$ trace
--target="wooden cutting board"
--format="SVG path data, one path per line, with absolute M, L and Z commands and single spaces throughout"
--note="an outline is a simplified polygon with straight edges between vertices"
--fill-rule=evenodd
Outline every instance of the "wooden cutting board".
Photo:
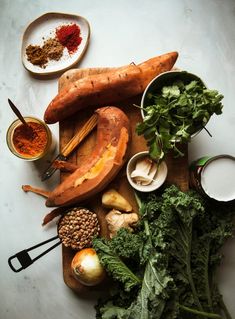
M 175 184 L 183 191 L 188 190 L 188 145 L 181 145 L 180 147 L 186 156 L 175 159 L 171 153 L 166 158 L 168 169 L 168 174 L 166 184 Z M 136 124 L 141 121 L 141 115 L 139 109 L 132 105 L 135 104 L 140 105 L 141 95 L 121 102 L 115 105 L 123 110 L 127 115 L 130 121 L 132 129 L 132 141 L 130 147 L 129 158 L 136 153 L 147 149 L 144 138 L 136 135 L 135 130 Z M 82 126 L 94 112 L 95 108 L 87 107 L 87 109 L 80 111 L 75 115 L 60 123 L 60 149 L 62 149 L 67 143 Z M 76 292 L 83 295 L 91 290 L 96 290 L 102 289 L 99 286 L 90 288 L 82 285 L 73 277 L 70 266 L 72 259 L 76 252 L 73 250 L 62 245 L 63 276 L 65 284 Z M 70 156 L 68 161 L 75 164 L 80 165 L 89 160 L 89 156 L 96 142 L 96 130 L 94 129 Z M 88 69 L 73 69 L 66 72 L 59 78 L 59 91 L 71 82 L 88 75 L 110 71 L 117 68 L 92 68 Z M 137 204 L 136 204 L 133 191 L 127 181 L 125 173 L 125 165 L 115 179 L 108 187 L 113 187 L 121 193 L 132 205 L 134 211 L 137 211 Z M 98 194 L 91 198 L 87 203 L 83 203 L 84 206 L 96 212 L 101 226 L 101 233 L 104 237 L 108 235 L 107 227 L 104 219 L 105 215 L 108 211 L 101 207 L 101 194 Z M 68 173 L 61 173 L 61 180 L 65 179 Z

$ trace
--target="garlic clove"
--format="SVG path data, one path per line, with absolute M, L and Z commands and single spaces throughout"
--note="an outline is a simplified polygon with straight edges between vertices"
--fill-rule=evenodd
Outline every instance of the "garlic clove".
M 150 184 L 152 181 L 152 179 L 146 174 L 139 170 L 135 170 L 131 173 L 131 177 L 137 184 L 146 185 Z
M 142 171 L 143 173 L 148 174 L 151 168 L 152 164 L 152 160 L 148 157 L 144 157 L 143 159 L 137 161 L 135 169 L 138 170 Z
M 139 178 L 144 177 L 142 178 L 149 176 L 141 170 L 137 170 L 137 169 L 133 171 L 130 176 L 132 177 L 130 178 Z
M 158 168 L 158 164 L 154 162 L 153 162 L 150 170 L 148 175 L 153 178 L 157 172 Z
M 151 164 L 150 168 L 149 166 L 148 168 L 146 162 L 143 162 L 143 160 L 137 163 L 136 168 L 131 174 L 130 177 L 138 184 L 140 184 L 146 186 L 152 183 L 155 175 L 156 175 L 158 167 L 157 163 L 153 162 L 151 159 L 147 162 Z

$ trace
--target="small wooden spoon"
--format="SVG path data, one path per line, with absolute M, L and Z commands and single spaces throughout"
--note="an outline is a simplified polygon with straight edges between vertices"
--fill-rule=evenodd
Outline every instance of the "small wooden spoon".
M 30 131 L 33 135 L 33 130 L 28 124 L 25 120 L 24 118 L 17 107 L 16 107 L 12 101 L 8 98 L 8 102 L 11 108 L 15 114 L 25 127 L 28 131 L 29 133 Z

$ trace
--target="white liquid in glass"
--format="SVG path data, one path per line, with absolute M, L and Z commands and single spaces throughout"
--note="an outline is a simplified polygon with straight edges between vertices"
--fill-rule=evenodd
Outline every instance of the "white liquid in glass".
M 229 158 L 223 157 L 214 160 L 210 163 L 204 167 L 201 176 L 201 183 L 202 187 L 206 193 L 210 197 L 219 201 L 229 201 L 235 199 L 235 160 Z

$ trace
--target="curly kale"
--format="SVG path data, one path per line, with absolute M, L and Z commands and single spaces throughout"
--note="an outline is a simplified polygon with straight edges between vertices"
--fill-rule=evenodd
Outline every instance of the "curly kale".
M 121 259 L 111 248 L 108 241 L 97 238 L 93 240 L 93 248 L 98 252 L 101 264 L 105 267 L 108 273 L 112 275 L 114 279 L 120 281 L 124 286 L 124 290 L 129 292 L 132 288 L 141 283 L 141 279 L 136 276 L 126 265 Z
M 140 221 L 134 234 L 122 228 L 115 237 L 110 240 L 98 238 L 94 239 L 94 246 L 100 258 L 101 262 L 115 281 L 108 299 L 97 306 L 97 318 L 109 319 L 113 318 L 126 319 L 179 319 L 220 318 L 223 312 L 226 319 L 231 319 L 219 292 L 215 276 L 215 272 L 221 261 L 220 249 L 228 238 L 232 237 L 234 209 L 232 206 L 219 206 L 206 201 L 193 191 L 186 193 L 182 192 L 175 186 L 166 188 L 161 197 L 155 194 L 136 196 L 139 207 Z

